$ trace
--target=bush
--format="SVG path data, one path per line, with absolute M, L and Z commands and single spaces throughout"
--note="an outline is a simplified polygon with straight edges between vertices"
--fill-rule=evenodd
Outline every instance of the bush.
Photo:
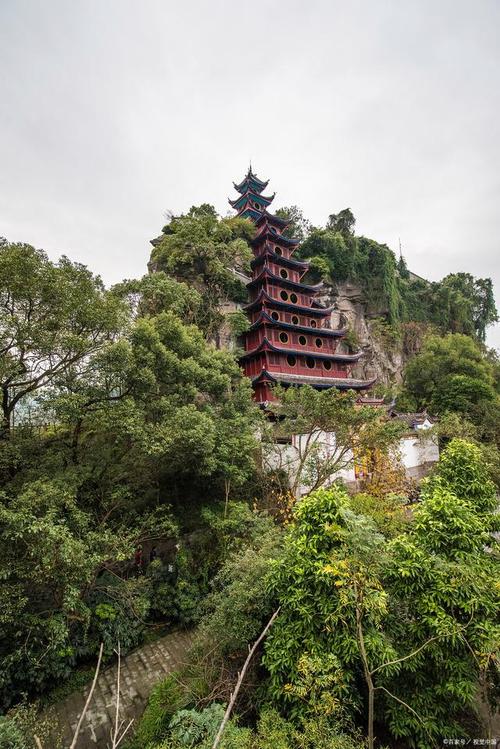
M 145 749 L 153 746 L 162 740 L 167 734 L 170 722 L 175 713 L 184 708 L 189 704 L 190 697 L 181 682 L 178 674 L 174 672 L 156 686 L 151 693 L 145 710 L 139 722 L 134 737 L 126 749 Z
M 28 745 L 16 723 L 13 719 L 4 716 L 0 716 L 0 749 L 28 749 Z

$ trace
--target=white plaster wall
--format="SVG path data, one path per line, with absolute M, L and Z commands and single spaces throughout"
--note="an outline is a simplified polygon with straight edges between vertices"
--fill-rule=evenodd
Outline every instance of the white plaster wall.
M 439 457 L 439 449 L 435 438 L 419 436 L 415 433 L 401 438 L 399 445 L 399 451 L 402 462 L 409 476 L 417 478 L 424 474 L 430 465 L 438 461 Z M 266 469 L 281 469 L 287 472 L 293 479 L 297 473 L 300 456 L 300 452 L 306 449 L 305 443 L 309 439 L 309 435 L 294 435 L 291 444 L 275 445 L 272 452 L 266 458 Z M 310 439 L 316 444 L 319 455 L 323 458 L 333 456 L 337 448 L 336 444 L 335 433 L 317 431 Z M 356 484 L 352 453 L 350 451 L 345 458 L 350 462 L 347 466 L 333 475 L 327 483 L 340 479 L 351 486 Z M 299 487 L 298 496 L 302 496 L 309 491 L 310 486 L 303 484 Z
M 400 442 L 400 449 L 403 465 L 407 468 L 416 468 L 431 463 L 437 462 L 439 458 L 439 451 L 437 443 L 434 437 L 422 438 L 416 435 L 409 435 L 402 438 Z

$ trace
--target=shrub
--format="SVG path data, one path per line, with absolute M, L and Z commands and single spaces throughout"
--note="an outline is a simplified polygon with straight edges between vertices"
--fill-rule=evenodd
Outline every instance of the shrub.
M 139 722 L 134 737 L 126 749 L 145 749 L 158 743 L 166 736 L 170 722 L 175 713 L 184 708 L 189 704 L 190 697 L 179 679 L 179 674 L 174 672 L 156 686 L 151 693 L 145 710 Z
M 0 715 L 0 749 L 28 749 L 28 745 L 25 740 L 19 728 L 14 720 Z

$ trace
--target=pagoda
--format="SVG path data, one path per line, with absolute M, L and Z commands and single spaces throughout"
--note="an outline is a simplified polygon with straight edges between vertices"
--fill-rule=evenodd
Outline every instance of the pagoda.
M 260 181 L 250 167 L 247 174 L 240 184 L 233 183 L 239 197 L 229 201 L 239 217 L 248 218 L 255 224 L 256 232 L 251 243 L 254 257 L 251 263 L 252 277 L 247 286 L 249 293 L 249 303 L 244 306 L 250 322 L 250 328 L 244 335 L 244 353 L 240 361 L 245 373 L 252 381 L 256 401 L 264 407 L 267 402 L 274 400 L 273 387 L 277 383 L 284 386 L 308 384 L 318 389 L 331 388 L 360 391 L 368 389 L 375 381 L 354 379 L 350 376 L 351 366 L 361 358 L 361 353 L 351 354 L 337 352 L 338 345 L 347 332 L 346 328 L 333 330 L 329 327 L 332 308 L 323 306 L 316 298 L 323 284 L 309 285 L 302 281 L 310 265 L 293 257 L 299 241 L 283 234 L 290 222 L 267 211 L 275 195 L 264 195 L 269 181 Z

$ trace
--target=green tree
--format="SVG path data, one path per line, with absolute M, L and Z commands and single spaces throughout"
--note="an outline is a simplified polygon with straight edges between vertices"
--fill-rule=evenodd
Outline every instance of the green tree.
M 415 660 L 401 663 L 396 677 L 385 682 L 391 692 L 413 708 L 413 713 L 397 701 L 387 702 L 386 715 L 392 733 L 397 737 L 404 737 L 410 746 L 429 747 L 442 735 L 465 736 L 461 720 L 472 711 L 479 687 L 498 682 L 498 648 L 500 637 L 497 616 L 499 601 L 498 555 L 493 552 L 495 543 L 491 534 L 498 526 L 496 492 L 479 448 L 461 440 L 453 440 L 442 454 L 437 471 L 426 486 L 423 501 L 415 512 L 415 521 L 411 530 L 390 542 L 388 550 L 392 561 L 386 583 L 395 603 L 395 618 L 392 627 L 395 636 L 411 649 L 432 638 L 432 643 L 420 651 Z
M 430 749 L 441 736 L 465 735 L 462 721 L 471 715 L 479 687 L 493 704 L 498 680 L 498 558 L 493 533 L 499 526 L 495 489 L 478 447 L 456 439 L 445 450 L 436 473 L 427 484 L 423 500 L 407 530 L 387 542 L 367 518 L 353 513 L 348 496 L 338 487 L 313 493 L 295 507 L 296 521 L 286 540 L 284 557 L 275 566 L 271 587 L 282 609 L 266 644 L 264 662 L 270 674 L 270 695 L 294 717 L 319 712 L 336 716 L 347 706 L 352 716 L 362 707 L 367 718 L 369 747 L 373 745 L 375 717 L 394 737 L 420 749 Z
M 311 223 L 304 215 L 302 210 L 298 206 L 294 205 L 292 206 L 280 208 L 275 211 L 276 215 L 284 219 L 289 219 L 290 223 L 283 233 L 286 237 L 298 239 L 302 242 L 308 237 L 313 230 L 313 227 Z
M 176 527 L 166 509 L 135 520 L 130 514 L 120 522 L 96 524 L 94 514 L 79 507 L 76 487 L 67 480 L 39 480 L 31 482 L 14 498 L 2 493 L 0 499 L 0 518 L 2 601 L 0 651 L 2 666 L 0 672 L 0 700 L 5 705 L 15 700 L 22 691 L 37 693 L 53 680 L 67 676 L 79 655 L 90 653 L 104 640 L 107 654 L 111 655 L 116 645 L 118 631 L 124 647 L 136 644 L 143 626 L 141 622 L 147 612 L 147 599 L 142 581 L 122 579 L 123 566 L 132 559 L 135 546 L 153 533 L 157 537 L 175 537 Z M 111 581 L 106 582 L 105 570 L 113 573 Z
M 494 442 L 498 440 L 498 431 L 496 426 L 500 412 L 500 402 L 497 390 L 496 373 L 496 363 L 486 355 L 480 345 L 470 337 L 462 334 L 449 334 L 444 337 L 432 335 L 425 339 L 420 353 L 408 362 L 405 372 L 405 388 L 403 396 L 412 398 L 418 409 L 428 408 L 433 414 L 441 416 L 449 412 L 457 413 L 477 426 L 479 430 L 478 437 Z
M 150 267 L 156 271 L 163 271 L 179 280 L 190 284 L 202 295 L 202 308 L 197 317 L 197 323 L 203 330 L 208 338 L 215 338 L 222 322 L 220 305 L 229 299 L 246 299 L 246 289 L 234 271 L 247 271 L 249 262 L 252 256 L 248 242 L 253 237 L 254 227 L 249 220 L 235 217 L 220 219 L 211 207 L 203 206 L 199 208 L 192 208 L 188 214 L 172 220 L 164 229 L 163 234 L 154 247 L 151 257 Z
M 86 359 L 100 350 L 119 333 L 124 321 L 124 309 L 118 299 L 105 291 L 101 281 L 83 266 L 64 257 L 57 263 L 52 263 L 43 252 L 25 244 L 14 244 L 1 240 L 0 247 L 0 385 L 2 395 L 2 420 L 1 435 L 8 436 L 16 407 L 26 398 L 51 385 L 55 379 L 76 366 L 85 366 Z
M 353 236 L 356 220 L 350 208 L 342 209 L 338 214 L 330 214 L 325 228 L 335 233 L 339 233 L 345 237 Z
M 277 417 L 266 433 L 263 447 L 264 463 L 267 469 L 285 474 L 290 490 L 295 497 L 305 488 L 311 492 L 326 484 L 340 471 L 352 465 L 354 461 L 376 449 L 382 453 L 387 451 L 398 439 L 402 431 L 401 425 L 392 420 L 387 420 L 379 409 L 368 406 L 356 406 L 357 395 L 353 391 L 343 392 L 334 389 L 318 391 L 307 385 L 300 388 L 276 388 L 277 401 L 268 407 Z

